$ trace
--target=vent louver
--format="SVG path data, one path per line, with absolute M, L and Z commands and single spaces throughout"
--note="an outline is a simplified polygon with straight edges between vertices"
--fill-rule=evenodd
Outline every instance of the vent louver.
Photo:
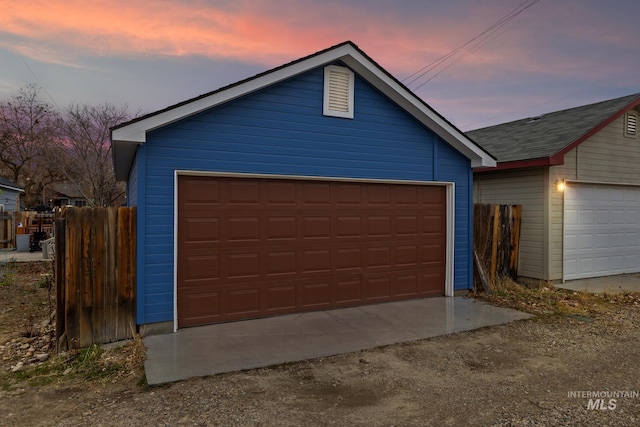
M 353 118 L 353 111 L 354 75 L 352 71 L 345 67 L 333 66 L 329 66 L 325 68 L 324 98 L 324 105 L 323 112 L 325 115 L 338 117 Z
M 637 113 L 633 112 L 628 112 L 626 116 L 626 120 L 625 135 L 629 137 L 636 137 L 637 133 L 637 127 L 638 117 Z

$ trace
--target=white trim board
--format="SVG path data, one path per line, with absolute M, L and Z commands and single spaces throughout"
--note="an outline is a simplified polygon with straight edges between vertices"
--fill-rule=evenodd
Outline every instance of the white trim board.
M 277 179 L 346 182 L 380 183 L 391 184 L 446 186 L 446 229 L 445 234 L 446 238 L 445 273 L 445 296 L 454 297 L 454 257 L 455 247 L 454 243 L 455 229 L 455 183 L 451 182 L 417 181 L 411 181 L 376 179 L 345 178 L 290 175 L 253 174 L 233 173 L 225 173 L 205 171 L 174 170 L 174 224 L 173 228 L 174 250 L 173 286 L 174 332 L 178 331 L 177 282 L 178 242 L 178 176 L 198 176 L 211 177 L 254 178 Z
M 473 142 L 462 132 L 446 120 L 366 55 L 354 43 L 346 42 L 331 48 L 320 52 L 228 87 L 129 122 L 112 129 L 111 136 L 113 147 L 114 168 L 117 180 L 126 180 L 135 154 L 135 146 L 146 142 L 148 132 L 267 87 L 313 69 L 340 61 L 397 104 L 469 159 L 472 167 L 496 167 L 496 159 Z

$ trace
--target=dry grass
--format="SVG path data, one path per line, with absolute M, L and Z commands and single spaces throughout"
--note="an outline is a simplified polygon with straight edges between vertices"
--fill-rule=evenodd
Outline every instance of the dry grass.
M 34 387 L 63 382 L 69 384 L 74 382 L 100 384 L 109 383 L 134 384 L 145 386 L 143 363 L 145 358 L 145 348 L 140 337 L 124 342 L 101 346 L 95 345 L 78 350 L 73 350 L 53 356 L 48 360 L 38 364 L 26 366 L 17 372 L 7 372 L 0 374 L 0 382 L 5 390 L 10 390 L 20 386 L 25 383 Z
M 572 317 L 579 316 L 589 318 L 595 317 L 608 311 L 612 304 L 624 303 L 629 300 L 633 303 L 637 297 L 640 302 L 640 294 L 601 295 L 584 293 L 561 289 L 542 282 L 535 285 L 523 285 L 506 278 L 495 281 L 490 295 L 483 293 L 473 293 L 474 297 L 488 302 L 495 305 L 508 307 L 533 314 L 543 318 L 564 317 Z

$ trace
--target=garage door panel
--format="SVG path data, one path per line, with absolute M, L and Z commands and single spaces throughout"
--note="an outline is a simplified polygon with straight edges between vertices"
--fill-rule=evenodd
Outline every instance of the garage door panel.
M 236 253 L 234 254 L 230 254 L 227 258 L 227 265 L 228 269 L 225 277 L 230 279 L 237 278 L 245 279 L 260 276 L 260 253 Z
M 365 283 L 365 300 L 371 301 L 380 300 L 388 300 L 391 295 L 391 279 L 388 277 L 376 277 L 367 279 Z
M 331 298 L 331 287 L 329 283 L 323 281 L 321 282 L 299 284 L 299 292 L 298 297 L 302 308 L 310 308 L 327 307 L 331 306 L 332 299 Z
M 412 274 L 400 275 L 396 278 L 396 285 L 394 295 L 397 296 L 409 296 L 414 295 L 418 293 L 418 276 L 416 272 Z
M 564 232 L 564 276 L 565 280 L 640 272 L 640 264 L 628 262 L 627 259 L 637 259 L 640 253 L 640 189 L 636 187 L 628 187 L 575 183 L 567 186 L 565 193 Z
M 300 192 L 300 200 L 303 206 L 309 206 L 316 207 L 329 206 L 331 203 L 331 185 L 327 183 L 310 182 L 304 187 L 304 191 Z
M 362 205 L 363 198 L 362 191 L 362 186 L 356 183 L 346 183 L 336 188 L 336 203 L 338 207 L 343 206 L 358 206 Z
M 287 286 L 280 286 L 276 285 L 267 287 L 265 291 L 266 305 L 266 311 L 268 312 L 294 310 L 296 307 L 296 286 L 292 284 Z
M 297 203 L 297 195 L 295 182 L 272 182 L 274 181 L 266 183 L 266 201 L 269 206 L 295 206 Z
M 434 296 L 441 295 L 440 290 L 440 285 L 444 280 L 444 276 L 442 268 L 438 267 L 435 267 L 430 269 L 425 269 L 422 273 L 421 271 L 420 279 L 418 283 L 418 292 L 423 295 L 430 296 Z
M 213 178 L 180 176 L 178 183 L 178 327 L 257 317 L 444 294 L 445 248 L 445 188 L 350 182 L 325 182 L 266 179 L 250 179 L 250 185 L 238 185 L 242 178 Z M 208 209 L 206 196 L 194 194 L 198 188 L 217 188 L 214 209 Z M 217 186 L 204 185 L 205 181 L 217 181 Z
M 367 216 L 366 224 L 367 224 L 366 232 L 368 237 L 373 238 L 390 237 L 391 233 L 391 217 L 387 215 L 380 216 Z
M 260 313 L 261 309 L 260 289 L 236 289 L 226 292 L 226 300 L 227 314 L 232 315 L 256 315 Z
M 396 199 L 398 205 L 403 207 L 410 206 L 418 206 L 419 202 L 419 189 L 415 187 L 411 186 L 405 186 L 401 187 L 398 187 L 394 192 Z
M 377 185 L 370 185 L 365 187 L 366 189 L 366 201 L 368 205 L 373 206 L 391 206 L 391 189 L 387 186 Z
M 331 254 L 330 250 L 324 249 L 319 250 L 308 250 L 302 252 L 301 261 L 302 273 L 312 273 L 327 272 L 331 271 Z
M 277 216 L 268 216 L 266 219 L 266 234 L 265 238 L 270 241 L 289 240 L 297 239 L 297 218 L 293 216 L 283 216 L 279 215 Z
M 297 252 L 290 250 L 288 251 L 279 251 L 269 252 L 266 256 L 266 276 L 289 276 L 298 274 Z
M 229 206 L 245 207 L 248 205 L 256 205 L 260 204 L 260 187 L 258 182 L 249 180 L 235 180 L 226 182 L 226 204 Z
M 211 255 L 191 256 L 184 259 L 187 264 L 187 267 L 185 273 L 185 280 L 194 279 L 218 279 L 220 276 L 220 257 L 215 254 Z
M 345 215 L 337 215 L 336 218 L 337 225 L 336 232 L 336 238 L 343 240 L 351 238 L 361 238 L 363 231 L 363 224 L 362 217 L 353 215 L 349 216 Z
M 186 218 L 184 224 L 181 230 L 185 240 L 185 242 L 200 242 L 219 241 L 220 237 L 219 218 Z
M 398 246 L 396 249 L 395 258 L 395 265 L 397 266 L 416 267 L 418 264 L 420 256 L 419 250 L 419 246 L 415 245 L 406 245 L 402 246 Z
M 337 304 L 341 304 L 353 302 L 358 302 L 362 300 L 362 281 L 358 278 L 351 278 L 348 280 L 338 280 L 336 283 L 336 297 L 335 299 Z
M 354 247 L 350 248 L 340 248 L 335 251 L 336 255 L 335 260 L 336 270 L 340 272 L 350 270 L 358 270 L 362 268 L 363 257 L 362 252 L 362 248 L 358 247 Z
M 307 239 L 331 239 L 331 216 L 307 216 L 302 218 L 302 238 Z
M 238 241 L 236 242 L 259 241 L 260 239 L 260 219 L 257 217 L 235 217 L 231 218 L 227 218 L 225 222 L 226 238 L 227 242 L 231 242 Z
M 220 292 L 193 292 L 188 289 L 178 291 L 178 308 L 179 312 L 186 313 L 188 321 L 194 323 L 199 324 L 216 322 L 221 316 L 221 296 Z

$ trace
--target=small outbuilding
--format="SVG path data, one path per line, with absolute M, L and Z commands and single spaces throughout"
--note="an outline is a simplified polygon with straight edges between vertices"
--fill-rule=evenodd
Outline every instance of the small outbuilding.
M 638 129 L 640 93 L 472 131 L 466 134 L 498 158 L 497 168 L 476 167 L 474 171 L 474 198 L 476 202 L 487 203 L 519 204 L 523 207 L 521 233 L 519 275 L 525 278 L 554 282 L 576 279 L 640 272 L 640 140 Z
M 8 212 L 19 211 L 20 201 L 20 193 L 24 193 L 24 189 L 18 185 L 4 178 L 0 177 L 0 211 L 4 211 Z
M 158 331 L 227 321 L 432 296 L 453 295 L 455 291 L 472 289 L 472 167 L 493 167 L 496 160 L 393 77 L 351 42 L 346 42 L 215 91 L 122 124 L 111 130 L 116 178 L 127 182 L 128 205 L 137 207 L 137 323 Z

